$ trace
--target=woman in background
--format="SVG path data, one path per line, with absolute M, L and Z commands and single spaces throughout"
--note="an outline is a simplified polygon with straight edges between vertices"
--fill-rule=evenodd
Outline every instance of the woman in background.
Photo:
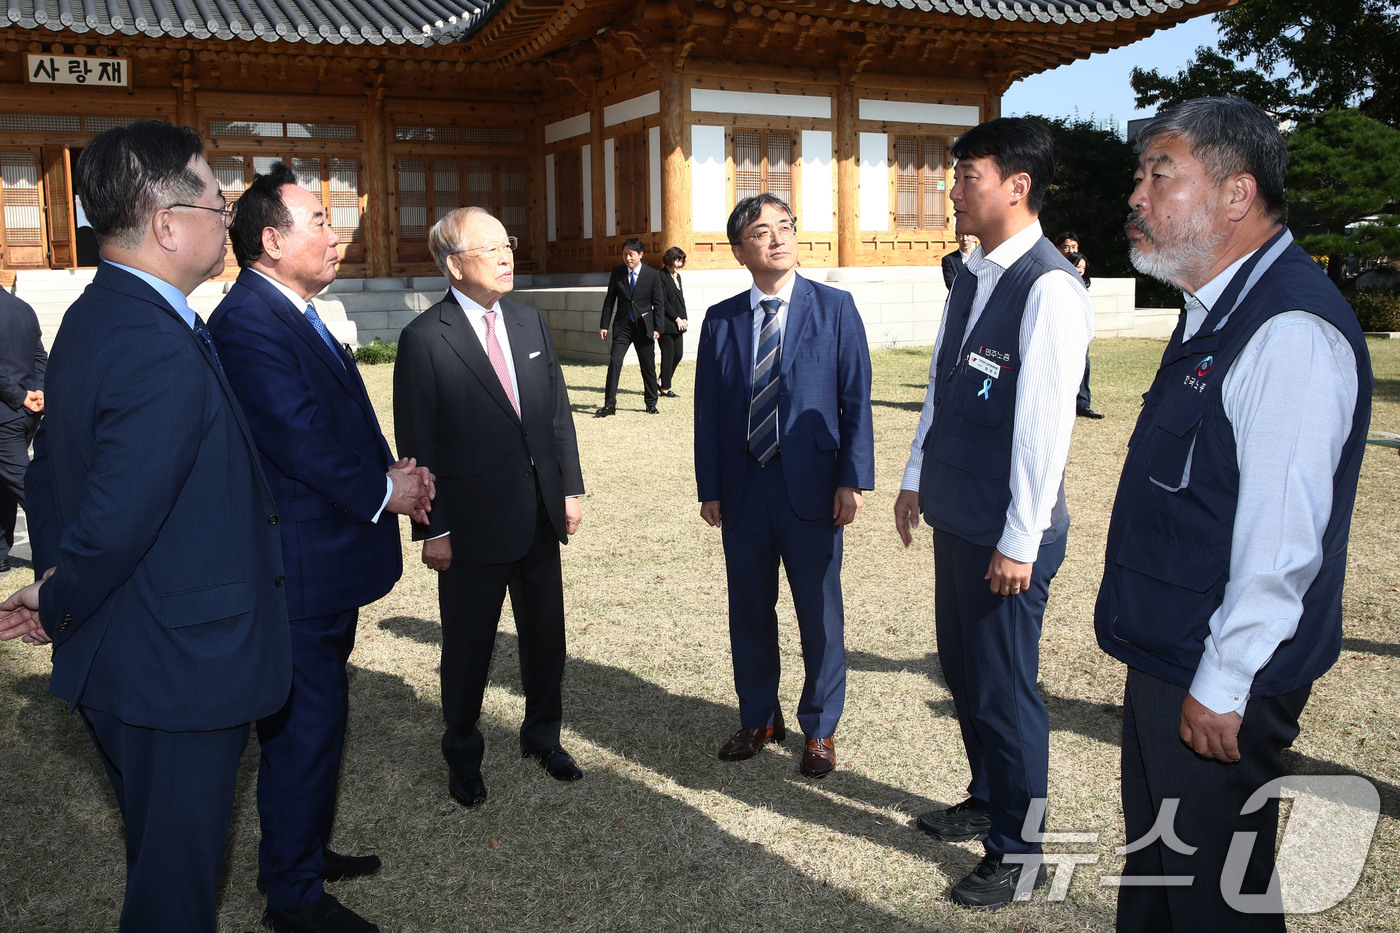
M 673 374 L 683 355 L 683 334 L 689 328 L 680 272 L 686 261 L 686 254 L 678 247 L 672 246 L 663 255 L 664 271 L 662 277 L 663 290 L 665 294 L 664 321 L 659 341 L 660 345 L 661 365 L 659 377 L 659 396 L 671 398 L 678 398 L 671 385 Z

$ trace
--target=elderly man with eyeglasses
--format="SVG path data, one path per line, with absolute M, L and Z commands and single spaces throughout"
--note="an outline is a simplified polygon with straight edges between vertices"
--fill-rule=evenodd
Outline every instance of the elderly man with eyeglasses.
M 752 758 L 766 743 L 783 741 L 786 731 L 779 701 L 779 653 L 776 605 L 780 562 L 787 573 L 801 637 L 805 674 L 795 712 L 806 739 L 800 773 L 821 779 L 835 768 L 834 734 L 844 706 L 846 678 L 843 605 L 840 578 L 844 526 L 854 521 L 874 480 L 870 361 L 865 328 L 849 293 L 803 279 L 796 271 L 800 254 L 793 211 L 780 198 L 767 193 L 741 200 L 728 219 L 727 232 L 734 258 L 753 275 L 751 288 L 709 309 L 701 329 L 695 384 L 695 467 L 701 516 L 710 526 L 722 528 L 729 598 L 729 629 L 741 727 L 717 754 L 726 762 Z
M 550 333 L 537 309 L 504 299 L 513 288 L 513 255 L 517 242 L 497 219 L 479 207 L 450 211 L 430 229 L 428 246 L 450 283 L 448 294 L 402 330 L 394 372 L 394 410 L 398 450 L 440 476 L 439 494 L 427 525 L 414 527 L 414 539 L 423 541 L 422 561 L 438 574 L 442 634 L 441 685 L 445 730 L 441 746 L 449 768 L 448 793 L 465 808 L 483 805 L 488 793 L 481 772 L 485 741 L 478 726 L 501 609 L 509 592 L 518 639 L 525 713 L 520 732 L 520 751 L 559 781 L 576 781 L 584 775 L 560 743 L 562 712 L 561 686 L 565 660 L 565 619 L 560 547 L 580 526 L 583 482 L 569 397 Z

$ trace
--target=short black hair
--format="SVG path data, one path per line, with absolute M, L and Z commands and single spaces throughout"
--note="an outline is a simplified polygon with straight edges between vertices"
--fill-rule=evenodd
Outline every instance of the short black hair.
M 135 251 L 144 239 L 147 222 L 155 212 L 176 203 L 192 203 L 205 193 L 206 183 L 188 165 L 203 152 L 202 138 L 192 129 L 156 120 L 140 120 L 104 131 L 86 144 L 77 162 L 74 185 L 99 244 L 110 243 Z
M 727 221 L 727 234 L 730 245 L 736 247 L 741 245 L 743 230 L 758 219 L 765 207 L 770 205 L 785 212 L 795 226 L 796 220 L 791 207 L 783 200 L 775 195 L 766 192 L 758 195 L 747 197 L 738 202 Z
M 1287 145 L 1275 119 L 1253 103 L 1237 97 L 1204 97 L 1186 101 L 1154 117 L 1138 134 L 1135 142 L 1139 152 L 1145 151 L 1158 136 L 1178 136 L 1189 142 L 1191 155 L 1199 160 L 1217 187 L 1235 174 L 1248 174 L 1255 178 L 1259 198 L 1270 218 L 1280 223 L 1287 221 L 1288 207 L 1285 194 L 1285 176 L 1288 159 Z
M 1055 242 L 1056 246 L 1060 247 L 1067 241 L 1073 241 L 1078 244 L 1080 240 L 1079 235 L 1072 231 L 1065 231 L 1059 235 Z
M 979 124 L 953 142 L 952 153 L 955 159 L 992 158 L 1003 180 L 1012 175 L 1025 172 L 1032 182 L 1026 203 L 1032 214 L 1038 215 L 1043 207 L 1046 193 L 1054 174 L 1054 141 L 1048 129 L 1039 121 L 1023 118 L 999 118 Z
M 676 263 L 685 261 L 686 257 L 685 253 L 679 246 L 672 246 L 666 250 L 663 256 L 663 265 L 668 268 L 673 267 Z
M 271 227 L 283 233 L 290 231 L 294 220 L 281 198 L 281 187 L 297 184 L 297 177 L 283 161 L 274 162 L 267 174 L 255 174 L 254 179 L 234 205 L 234 217 L 229 233 L 235 257 L 240 268 L 247 268 L 263 256 L 262 234 L 264 229 Z
M 645 253 L 645 247 L 643 241 L 638 237 L 633 236 L 625 240 L 623 246 L 624 250 L 631 250 L 640 253 Z

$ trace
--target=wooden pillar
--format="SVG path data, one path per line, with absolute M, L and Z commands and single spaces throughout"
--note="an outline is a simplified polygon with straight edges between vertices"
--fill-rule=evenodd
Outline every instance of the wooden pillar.
M 528 132 L 527 190 L 528 228 L 531 246 L 530 255 L 534 261 L 535 272 L 541 274 L 549 272 L 548 214 L 545 146 L 543 121 L 536 119 L 531 122 Z
M 689 160 L 685 144 L 685 108 L 683 100 L 680 74 L 668 62 L 662 63 L 660 78 L 661 203 L 661 236 L 663 252 L 671 246 L 677 246 L 688 253 L 693 249 Z
M 602 95 L 595 83 L 584 98 L 590 114 L 591 177 L 583 182 L 592 186 L 592 217 L 584 219 L 592 228 L 592 259 L 589 271 L 600 271 L 604 269 L 608 260 L 606 245 L 606 182 L 603 147 L 603 110 Z
M 836 143 L 837 171 L 837 264 L 844 267 L 857 265 L 856 256 L 859 246 L 857 141 L 855 131 L 855 93 L 849 76 L 843 74 L 843 80 L 837 95 Z
M 366 254 L 369 276 L 374 277 L 387 277 L 390 273 L 392 261 L 389 189 L 391 168 L 388 157 L 387 120 L 383 106 L 383 87 L 375 87 L 366 91 L 366 145 L 363 172 L 362 194 L 364 209 L 363 229 L 367 238 Z
M 176 92 L 176 124 L 200 130 L 195 95 L 195 90 L 199 85 L 198 81 L 193 80 L 189 75 L 189 66 L 186 64 L 184 76 L 172 82 Z

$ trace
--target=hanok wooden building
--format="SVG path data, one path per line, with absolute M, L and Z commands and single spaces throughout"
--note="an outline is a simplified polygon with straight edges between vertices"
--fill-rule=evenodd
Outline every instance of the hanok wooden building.
M 653 255 L 673 244 L 688 251 L 691 269 L 730 265 L 723 224 L 737 198 L 768 190 L 794 204 L 807 266 L 932 264 L 951 246 L 949 145 L 962 130 L 1000 113 L 1000 96 L 1012 82 L 1229 5 L 1233 0 L 5 0 L 0 27 L 0 271 L 73 267 L 79 262 L 70 175 L 78 154 L 94 133 L 135 118 L 155 117 L 194 127 L 205 137 L 209 160 L 230 199 L 273 160 L 283 159 L 321 196 L 342 239 L 342 276 L 402 276 L 432 273 L 425 234 L 440 214 L 463 203 L 488 207 L 521 239 L 516 263 L 523 273 L 575 273 L 606 269 L 628 235 L 642 235 Z

